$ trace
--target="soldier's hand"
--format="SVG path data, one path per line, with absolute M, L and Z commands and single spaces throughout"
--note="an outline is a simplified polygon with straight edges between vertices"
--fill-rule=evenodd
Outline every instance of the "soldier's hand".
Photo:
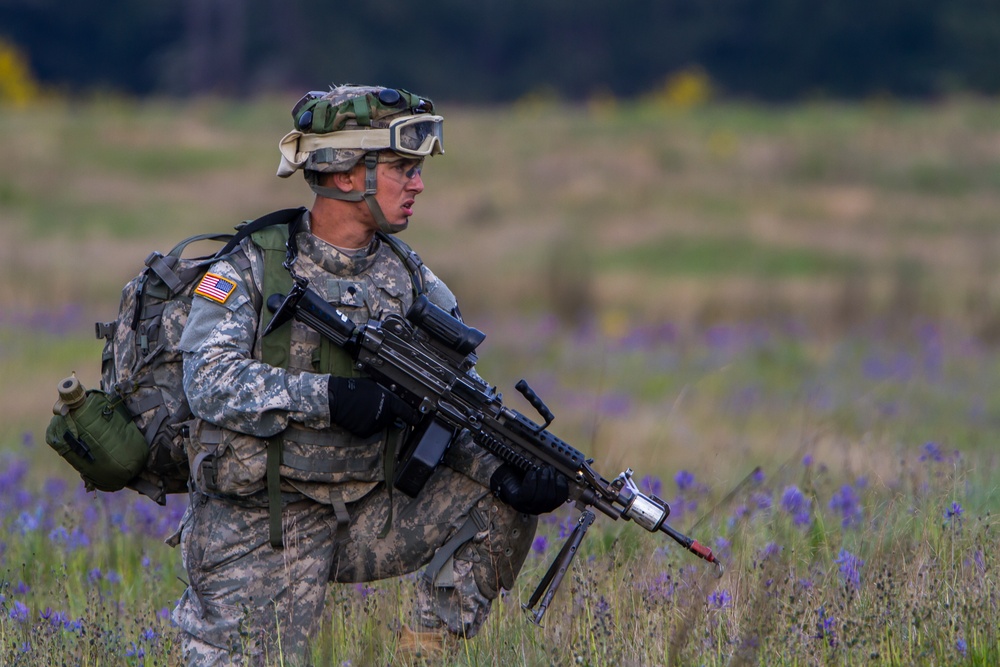
M 368 437 L 381 431 L 399 420 L 408 423 L 413 421 L 415 414 L 404 402 L 369 378 L 348 378 L 331 376 L 329 382 L 329 398 L 332 422 L 358 437 Z
M 568 479 L 550 466 L 545 466 L 522 473 L 508 464 L 503 464 L 493 474 L 490 481 L 490 488 L 496 497 L 519 512 L 536 515 L 553 511 L 568 500 Z

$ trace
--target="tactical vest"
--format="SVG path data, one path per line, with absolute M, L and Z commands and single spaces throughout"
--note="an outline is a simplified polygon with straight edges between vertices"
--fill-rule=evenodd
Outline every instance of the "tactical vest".
M 344 504 L 358 499 L 391 474 L 385 467 L 394 461 L 394 452 L 386 453 L 386 443 L 395 444 L 397 434 L 380 433 L 368 438 L 359 438 L 335 426 L 317 431 L 293 422 L 285 431 L 271 438 L 261 438 L 224 429 L 199 420 L 193 436 L 191 465 L 197 487 L 227 496 L 251 496 L 267 489 L 270 508 L 280 508 L 282 491 L 300 493 L 338 509 L 338 519 Z M 307 248 L 300 251 L 294 264 L 295 273 L 309 280 L 311 288 L 358 323 L 393 312 L 404 314 L 418 294 L 424 293 L 420 259 L 406 245 L 394 238 L 379 233 L 380 246 L 374 255 L 354 261 L 364 266 L 347 267 L 347 277 L 335 275 L 308 256 L 310 251 L 322 257 L 322 253 Z M 255 356 L 267 364 L 294 372 L 327 373 L 342 376 L 355 376 L 359 374 L 348 354 L 302 323 L 292 320 L 255 342 Z M 254 285 L 254 304 L 260 314 L 259 332 L 263 331 L 273 316 L 263 304 L 271 294 L 288 292 L 294 281 L 286 268 L 288 227 L 274 226 L 252 234 L 255 256 L 262 259 L 260 286 L 250 271 L 248 286 Z M 272 543 L 280 544 L 280 514 L 272 511 Z M 208 473 L 212 479 L 198 478 Z

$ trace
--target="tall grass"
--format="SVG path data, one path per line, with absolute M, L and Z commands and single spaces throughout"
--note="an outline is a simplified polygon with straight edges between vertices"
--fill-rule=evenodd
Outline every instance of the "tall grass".
M 666 665 L 995 664 L 1000 658 L 996 624 L 995 446 L 999 432 L 996 270 L 1000 122 L 994 102 L 968 100 L 933 107 L 808 105 L 775 109 L 725 105 L 683 110 L 652 104 L 614 105 L 593 111 L 548 105 L 496 110 L 455 108 L 449 115 L 448 153 L 427 166 L 427 185 L 406 238 L 457 293 L 470 323 L 488 333 L 477 368 L 524 412 L 511 386 L 523 376 L 557 415 L 551 429 L 589 455 L 606 476 L 632 466 L 642 484 L 671 502 L 671 524 L 714 548 L 728 564 L 722 577 L 663 537 L 600 516 L 540 629 L 520 612 L 577 516 L 569 507 L 545 518 L 517 587 L 501 598 L 480 637 L 457 645 L 447 664 Z M 186 234 L 221 229 L 276 208 L 309 202 L 303 184 L 274 179 L 275 143 L 287 128 L 285 103 L 180 105 L 101 100 L 0 111 L 0 295 L 0 393 L 0 664 L 177 664 L 180 651 L 167 614 L 184 587 L 178 555 L 161 541 L 175 528 L 184 497 L 161 509 L 133 493 L 86 495 L 66 466 L 40 442 L 59 380 L 74 370 L 86 385 L 98 382 L 100 343 L 90 338 L 91 322 L 114 317 L 119 289 L 152 248 L 164 251 Z M 321 665 L 398 663 L 392 629 L 407 616 L 414 581 L 406 579 L 332 588 L 315 651 Z
M 457 646 L 446 664 L 707 664 L 993 664 L 1000 656 L 996 624 L 995 454 L 982 442 L 993 431 L 973 399 L 997 363 L 997 353 L 960 337 L 943 336 L 932 344 L 890 357 L 879 345 L 860 338 L 817 361 L 776 351 L 813 342 L 804 335 L 735 328 L 689 340 L 632 329 L 604 349 L 604 383 L 620 388 L 606 393 L 585 359 L 596 359 L 597 338 L 585 336 L 544 344 L 530 353 L 556 369 L 534 386 L 570 423 L 558 431 L 594 454 L 598 468 L 610 475 L 628 464 L 636 469 L 639 486 L 670 501 L 673 523 L 720 553 L 727 567 L 722 577 L 663 536 L 599 518 L 539 629 L 520 610 L 577 519 L 571 507 L 545 516 L 517 587 L 499 600 L 482 636 Z M 3 598 L 0 602 L 0 663 L 20 664 L 176 664 L 178 647 L 166 612 L 183 589 L 177 556 L 161 541 L 176 525 L 184 499 L 176 496 L 165 510 L 132 493 L 88 495 L 28 436 L 9 445 L 0 486 Z M 393 629 L 405 619 L 413 593 L 413 577 L 330 589 L 326 618 L 315 648 L 319 664 L 394 664 Z M 659 364 L 670 367 L 678 385 L 652 385 Z M 936 409 L 946 395 L 963 413 L 944 418 Z M 662 397 L 680 395 L 668 412 Z M 536 324 L 523 320 L 518 329 L 529 333 Z

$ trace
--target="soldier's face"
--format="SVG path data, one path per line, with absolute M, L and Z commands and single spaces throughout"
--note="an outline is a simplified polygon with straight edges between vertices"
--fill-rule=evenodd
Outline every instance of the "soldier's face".
M 377 189 L 375 197 L 389 224 L 403 224 L 412 214 L 416 196 L 422 192 L 424 188 L 421 173 L 423 159 L 405 159 L 391 162 L 379 163 L 377 167 Z

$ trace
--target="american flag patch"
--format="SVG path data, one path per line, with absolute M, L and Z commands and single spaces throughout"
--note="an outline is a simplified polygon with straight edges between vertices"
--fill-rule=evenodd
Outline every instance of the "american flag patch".
M 234 291 L 236 286 L 234 282 L 217 274 L 211 273 L 206 273 L 194 290 L 194 294 L 200 295 L 218 303 L 224 304 L 228 298 Z

